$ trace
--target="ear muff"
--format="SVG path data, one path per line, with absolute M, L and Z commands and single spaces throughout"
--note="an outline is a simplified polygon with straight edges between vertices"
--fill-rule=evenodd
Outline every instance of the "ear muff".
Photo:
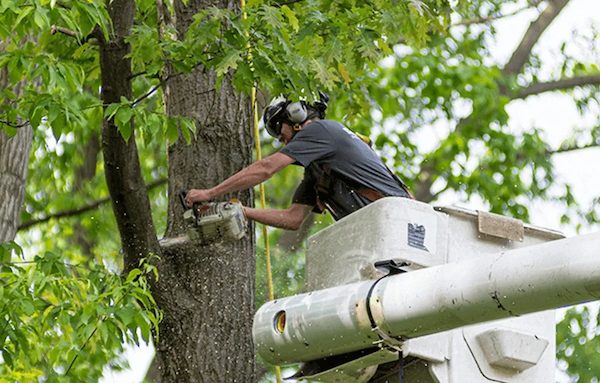
M 316 110 L 318 114 L 320 119 L 324 119 L 329 100 L 329 96 L 325 93 L 321 91 L 318 92 L 319 96 L 319 100 L 314 102 L 311 106 Z
M 290 122 L 295 125 L 303 123 L 307 119 L 308 113 L 306 105 L 304 101 L 300 101 L 294 102 L 288 104 L 286 108 L 287 117 Z

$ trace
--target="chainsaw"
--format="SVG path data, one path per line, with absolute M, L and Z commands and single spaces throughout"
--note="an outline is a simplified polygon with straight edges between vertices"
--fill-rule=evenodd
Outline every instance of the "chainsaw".
M 183 218 L 189 240 L 199 241 L 202 245 L 222 240 L 238 240 L 246 236 L 247 221 L 245 217 L 241 203 L 232 201 L 228 202 L 215 202 L 195 203 L 190 210 L 184 201 L 188 191 L 180 191 L 179 197 L 184 210 Z

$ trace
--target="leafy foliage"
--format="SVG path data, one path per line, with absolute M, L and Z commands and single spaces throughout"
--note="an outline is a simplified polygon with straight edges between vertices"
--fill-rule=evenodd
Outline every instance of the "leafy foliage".
M 123 278 L 92 262 L 85 264 L 67 264 L 59 255 L 48 252 L 29 261 L 18 261 L 15 257 L 23 256 L 22 250 L 14 243 L 0 244 L 0 301 L 2 316 L 0 331 L 2 340 L 0 349 L 3 362 L 0 366 L 0 373 L 3 382 L 15 382 L 32 381 L 42 378 L 48 382 L 86 382 L 98 380 L 103 370 L 97 366 L 103 366 L 115 360 L 124 343 L 150 342 L 152 331 L 156 332 L 161 316 L 149 291 L 147 277 L 158 277 L 155 268 L 146 261 Z

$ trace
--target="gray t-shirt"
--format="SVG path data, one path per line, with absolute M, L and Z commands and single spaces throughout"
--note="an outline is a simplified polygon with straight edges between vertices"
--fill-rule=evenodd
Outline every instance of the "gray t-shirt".
M 296 160 L 296 165 L 300 165 L 306 168 L 304 178 L 295 193 L 293 202 L 314 206 L 317 204 L 317 193 L 315 189 L 315 172 L 310 171 L 312 166 L 331 169 L 332 174 L 340 176 L 332 178 L 344 180 L 343 185 L 333 184 L 332 193 L 326 198 L 326 202 L 338 211 L 332 212 L 334 218 L 338 219 L 362 207 L 371 202 L 361 195 L 354 192 L 357 187 L 366 187 L 377 191 L 386 196 L 394 196 L 409 197 L 399 179 L 392 174 L 373 150 L 355 134 L 338 122 L 327 120 L 319 120 L 310 123 L 297 133 L 293 138 L 280 152 Z

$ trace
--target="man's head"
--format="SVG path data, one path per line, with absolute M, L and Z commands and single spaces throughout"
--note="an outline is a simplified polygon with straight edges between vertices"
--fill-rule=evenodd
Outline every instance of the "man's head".
M 308 119 L 301 124 L 293 125 L 287 122 L 283 122 L 281 125 L 280 133 L 277 137 L 279 141 L 284 143 L 286 146 L 290 142 L 297 132 L 301 130 L 304 125 L 311 121 L 311 119 Z
M 297 131 L 301 130 L 302 126 L 310 120 L 324 118 L 327 106 L 328 96 L 319 91 L 320 100 L 310 104 L 304 101 L 292 102 L 286 98 L 282 97 L 273 100 L 270 105 L 266 107 L 262 117 L 262 121 L 269 134 L 275 138 L 279 138 L 287 144 L 293 137 Z

